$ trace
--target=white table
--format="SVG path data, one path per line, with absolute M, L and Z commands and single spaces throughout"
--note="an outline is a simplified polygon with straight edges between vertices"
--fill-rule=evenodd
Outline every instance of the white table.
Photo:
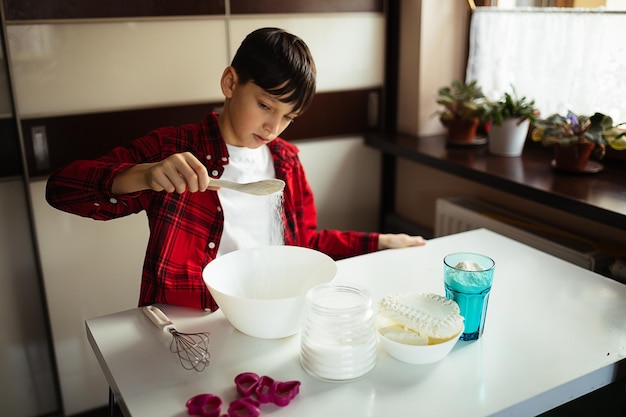
M 618 363 L 626 356 L 626 286 L 570 264 L 487 230 L 477 230 L 431 240 L 423 247 L 384 251 L 339 261 L 337 281 L 361 283 L 371 291 L 375 300 L 390 293 L 407 291 L 443 293 L 442 258 L 450 252 L 471 251 L 487 254 L 495 260 L 496 268 L 484 335 L 479 341 L 459 342 L 446 359 L 431 365 L 410 365 L 394 360 L 380 346 L 377 366 L 369 375 L 357 381 L 338 383 L 320 381 L 308 375 L 299 364 L 299 336 L 278 340 L 262 340 L 246 336 L 231 327 L 220 311 L 210 314 L 173 306 L 161 306 L 182 331 L 209 331 L 211 335 L 211 365 L 202 373 L 182 369 L 175 354 L 169 352 L 169 335 L 160 333 L 138 308 L 86 321 L 88 337 L 109 384 L 126 417 L 186 416 L 185 401 L 193 395 L 209 392 L 221 396 L 226 406 L 236 397 L 233 379 L 239 373 L 248 371 L 282 380 L 302 380 L 300 395 L 284 409 L 264 404 L 261 415 L 310 417 L 419 415 L 428 416 L 530 416 L 546 411 L 615 381 Z

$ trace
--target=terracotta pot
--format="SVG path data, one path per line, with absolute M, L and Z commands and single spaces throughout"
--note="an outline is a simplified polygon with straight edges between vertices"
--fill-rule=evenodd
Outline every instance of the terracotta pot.
M 448 134 L 448 139 L 453 142 L 465 142 L 470 143 L 474 141 L 479 123 L 479 119 L 468 120 L 460 119 L 452 119 L 447 122 Z
M 584 171 L 587 166 L 591 153 L 596 144 L 592 142 L 587 142 L 569 146 L 554 145 L 555 164 L 556 168 L 569 171 Z

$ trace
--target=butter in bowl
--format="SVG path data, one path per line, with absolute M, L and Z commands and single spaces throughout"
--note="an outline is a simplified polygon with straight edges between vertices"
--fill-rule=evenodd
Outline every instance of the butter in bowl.
M 379 301 L 376 327 L 382 344 L 389 355 L 400 361 L 412 364 L 427 364 L 436 362 L 447 356 L 454 347 L 463 331 L 464 326 L 458 305 L 453 301 L 439 295 L 430 293 L 401 293 L 387 296 Z

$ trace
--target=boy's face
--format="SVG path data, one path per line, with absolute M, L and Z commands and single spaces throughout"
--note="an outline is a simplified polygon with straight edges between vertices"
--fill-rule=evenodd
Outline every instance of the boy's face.
M 281 102 L 277 97 L 270 94 L 260 87 L 252 82 L 241 84 L 237 82 L 236 75 L 233 69 L 232 74 L 224 76 L 233 76 L 224 90 L 224 83 L 223 90 L 227 100 L 222 116 L 226 116 L 220 126 L 225 141 L 231 145 L 252 148 L 257 148 L 274 140 L 285 130 L 297 115 L 293 110 L 293 105 Z

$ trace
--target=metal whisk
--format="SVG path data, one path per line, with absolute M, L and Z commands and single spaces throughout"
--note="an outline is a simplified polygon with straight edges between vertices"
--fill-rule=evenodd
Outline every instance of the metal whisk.
M 210 355 L 209 350 L 209 333 L 204 332 L 196 333 L 182 333 L 177 331 L 174 324 L 162 310 L 154 306 L 145 306 L 142 311 L 154 324 L 165 332 L 169 332 L 172 336 L 172 340 L 170 346 L 170 351 L 178 354 L 181 365 L 188 370 L 195 370 L 199 372 L 203 371 L 209 364 Z

